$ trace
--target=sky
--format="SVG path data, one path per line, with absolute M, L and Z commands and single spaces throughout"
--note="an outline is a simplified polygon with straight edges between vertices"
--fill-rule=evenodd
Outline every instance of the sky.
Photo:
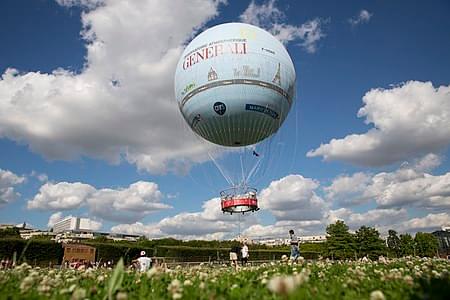
M 45 229 L 66 216 L 90 217 L 95 230 L 145 235 L 150 238 L 171 237 L 183 239 L 228 239 L 241 233 L 252 238 L 284 238 L 291 227 L 301 235 L 323 234 L 328 224 L 343 219 L 353 231 L 363 225 L 374 226 L 383 234 L 392 228 L 400 232 L 432 231 L 450 223 L 450 25 L 448 1 L 346 1 L 338 5 L 332 1 L 267 1 L 173 0 L 169 1 L 99 0 L 7 0 L 0 3 L 0 223 L 17 224 L 25 222 L 36 228 Z M 251 23 L 268 31 L 284 44 L 292 58 L 297 74 L 295 103 L 281 129 L 273 138 L 275 147 L 266 168 L 255 183 L 261 210 L 244 216 L 222 214 L 218 195 L 227 185 L 212 160 L 229 157 L 235 153 L 211 154 L 207 146 L 189 131 L 179 111 L 174 93 L 175 68 L 184 48 L 196 35 L 213 26 L 229 22 Z

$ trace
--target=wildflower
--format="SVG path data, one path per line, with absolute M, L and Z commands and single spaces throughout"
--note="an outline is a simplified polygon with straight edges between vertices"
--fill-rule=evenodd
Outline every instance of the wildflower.
M 167 289 L 172 295 L 172 298 L 179 296 L 176 294 L 181 294 L 183 290 L 182 286 L 181 288 L 181 283 L 178 279 L 174 279 L 169 285 Z M 180 299 L 181 297 L 180 298 L 176 298 L 176 299 Z
M 292 292 L 295 288 L 296 284 L 294 278 L 291 276 L 278 276 L 271 278 L 267 285 L 268 289 L 273 292 L 282 295 L 287 295 Z
M 413 278 L 409 275 L 407 275 L 403 278 L 404 280 L 408 285 L 412 286 L 414 281 L 413 282 Z
M 206 286 L 204 282 L 202 282 L 199 284 L 199 288 L 201 289 L 205 289 Z
M 157 274 L 160 270 L 161 269 L 154 267 L 156 268 L 151 268 L 151 269 L 146 272 L 148 273 L 146 273 L 148 278 L 150 278 Z
M 172 298 L 176 300 L 177 299 L 181 299 L 182 298 L 182 294 L 180 293 L 176 293 L 172 295 Z
M 370 300 L 384 300 L 386 299 L 382 291 L 378 290 L 374 290 L 376 291 L 371 292 L 370 296 Z
M 286 255 L 282 255 L 281 260 L 284 262 L 288 261 L 288 256 Z
M 185 280 L 183 284 L 185 286 L 192 286 L 193 283 L 191 283 L 193 282 L 189 280 Z
M 126 292 L 118 292 L 116 296 L 116 300 L 127 300 L 128 298 L 128 296 Z
M 231 289 L 235 289 L 239 287 L 237 284 L 233 284 L 231 287 Z
M 33 286 L 34 282 L 34 278 L 31 276 L 26 276 L 22 281 L 20 285 L 20 289 L 22 293 L 26 292 L 27 291 Z

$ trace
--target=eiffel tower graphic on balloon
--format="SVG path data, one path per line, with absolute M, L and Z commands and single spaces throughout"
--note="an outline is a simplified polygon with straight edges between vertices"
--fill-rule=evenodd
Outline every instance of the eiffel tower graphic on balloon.
M 278 63 L 278 66 L 277 71 L 272 81 L 272 82 L 276 84 L 281 85 L 280 67 L 280 63 Z

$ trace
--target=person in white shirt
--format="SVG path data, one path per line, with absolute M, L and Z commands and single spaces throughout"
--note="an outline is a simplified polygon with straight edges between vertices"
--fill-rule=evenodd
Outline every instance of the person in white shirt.
M 241 251 L 241 261 L 242 265 L 246 265 L 248 261 L 249 253 L 248 247 L 246 243 L 244 243 L 242 248 Z
M 148 256 L 147 258 L 146 253 L 145 251 L 141 251 L 140 253 L 140 257 L 136 260 L 138 263 L 140 272 L 144 272 L 150 269 L 152 260 Z

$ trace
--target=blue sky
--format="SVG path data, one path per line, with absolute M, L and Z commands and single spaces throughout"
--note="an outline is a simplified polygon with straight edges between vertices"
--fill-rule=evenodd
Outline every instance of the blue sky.
M 303 234 L 322 233 L 329 222 L 343 218 L 353 230 L 362 225 L 376 226 L 382 232 L 390 228 L 406 231 L 433 230 L 450 222 L 450 175 L 449 171 L 450 117 L 450 6 L 447 1 L 419 2 L 393 2 L 347 1 L 339 5 L 330 1 L 229 1 L 225 4 L 214 1 L 194 1 L 187 7 L 184 1 L 106 1 L 99 0 L 17 1 L 8 0 L 0 2 L 0 71 L 3 75 L 0 84 L 0 223 L 27 222 L 41 229 L 63 216 L 76 215 L 92 218 L 101 230 L 145 234 L 151 237 L 171 236 L 183 238 L 227 238 L 236 235 L 238 218 L 220 214 L 216 197 L 226 183 L 208 157 L 203 147 L 184 126 L 173 95 L 173 76 L 176 63 L 186 42 L 201 31 L 220 23 L 244 21 L 263 27 L 285 44 L 294 62 L 297 74 L 297 101 L 275 140 L 286 145 L 281 153 L 274 154 L 272 166 L 257 184 L 262 211 L 241 219 L 243 233 L 250 236 L 283 236 L 291 226 Z

